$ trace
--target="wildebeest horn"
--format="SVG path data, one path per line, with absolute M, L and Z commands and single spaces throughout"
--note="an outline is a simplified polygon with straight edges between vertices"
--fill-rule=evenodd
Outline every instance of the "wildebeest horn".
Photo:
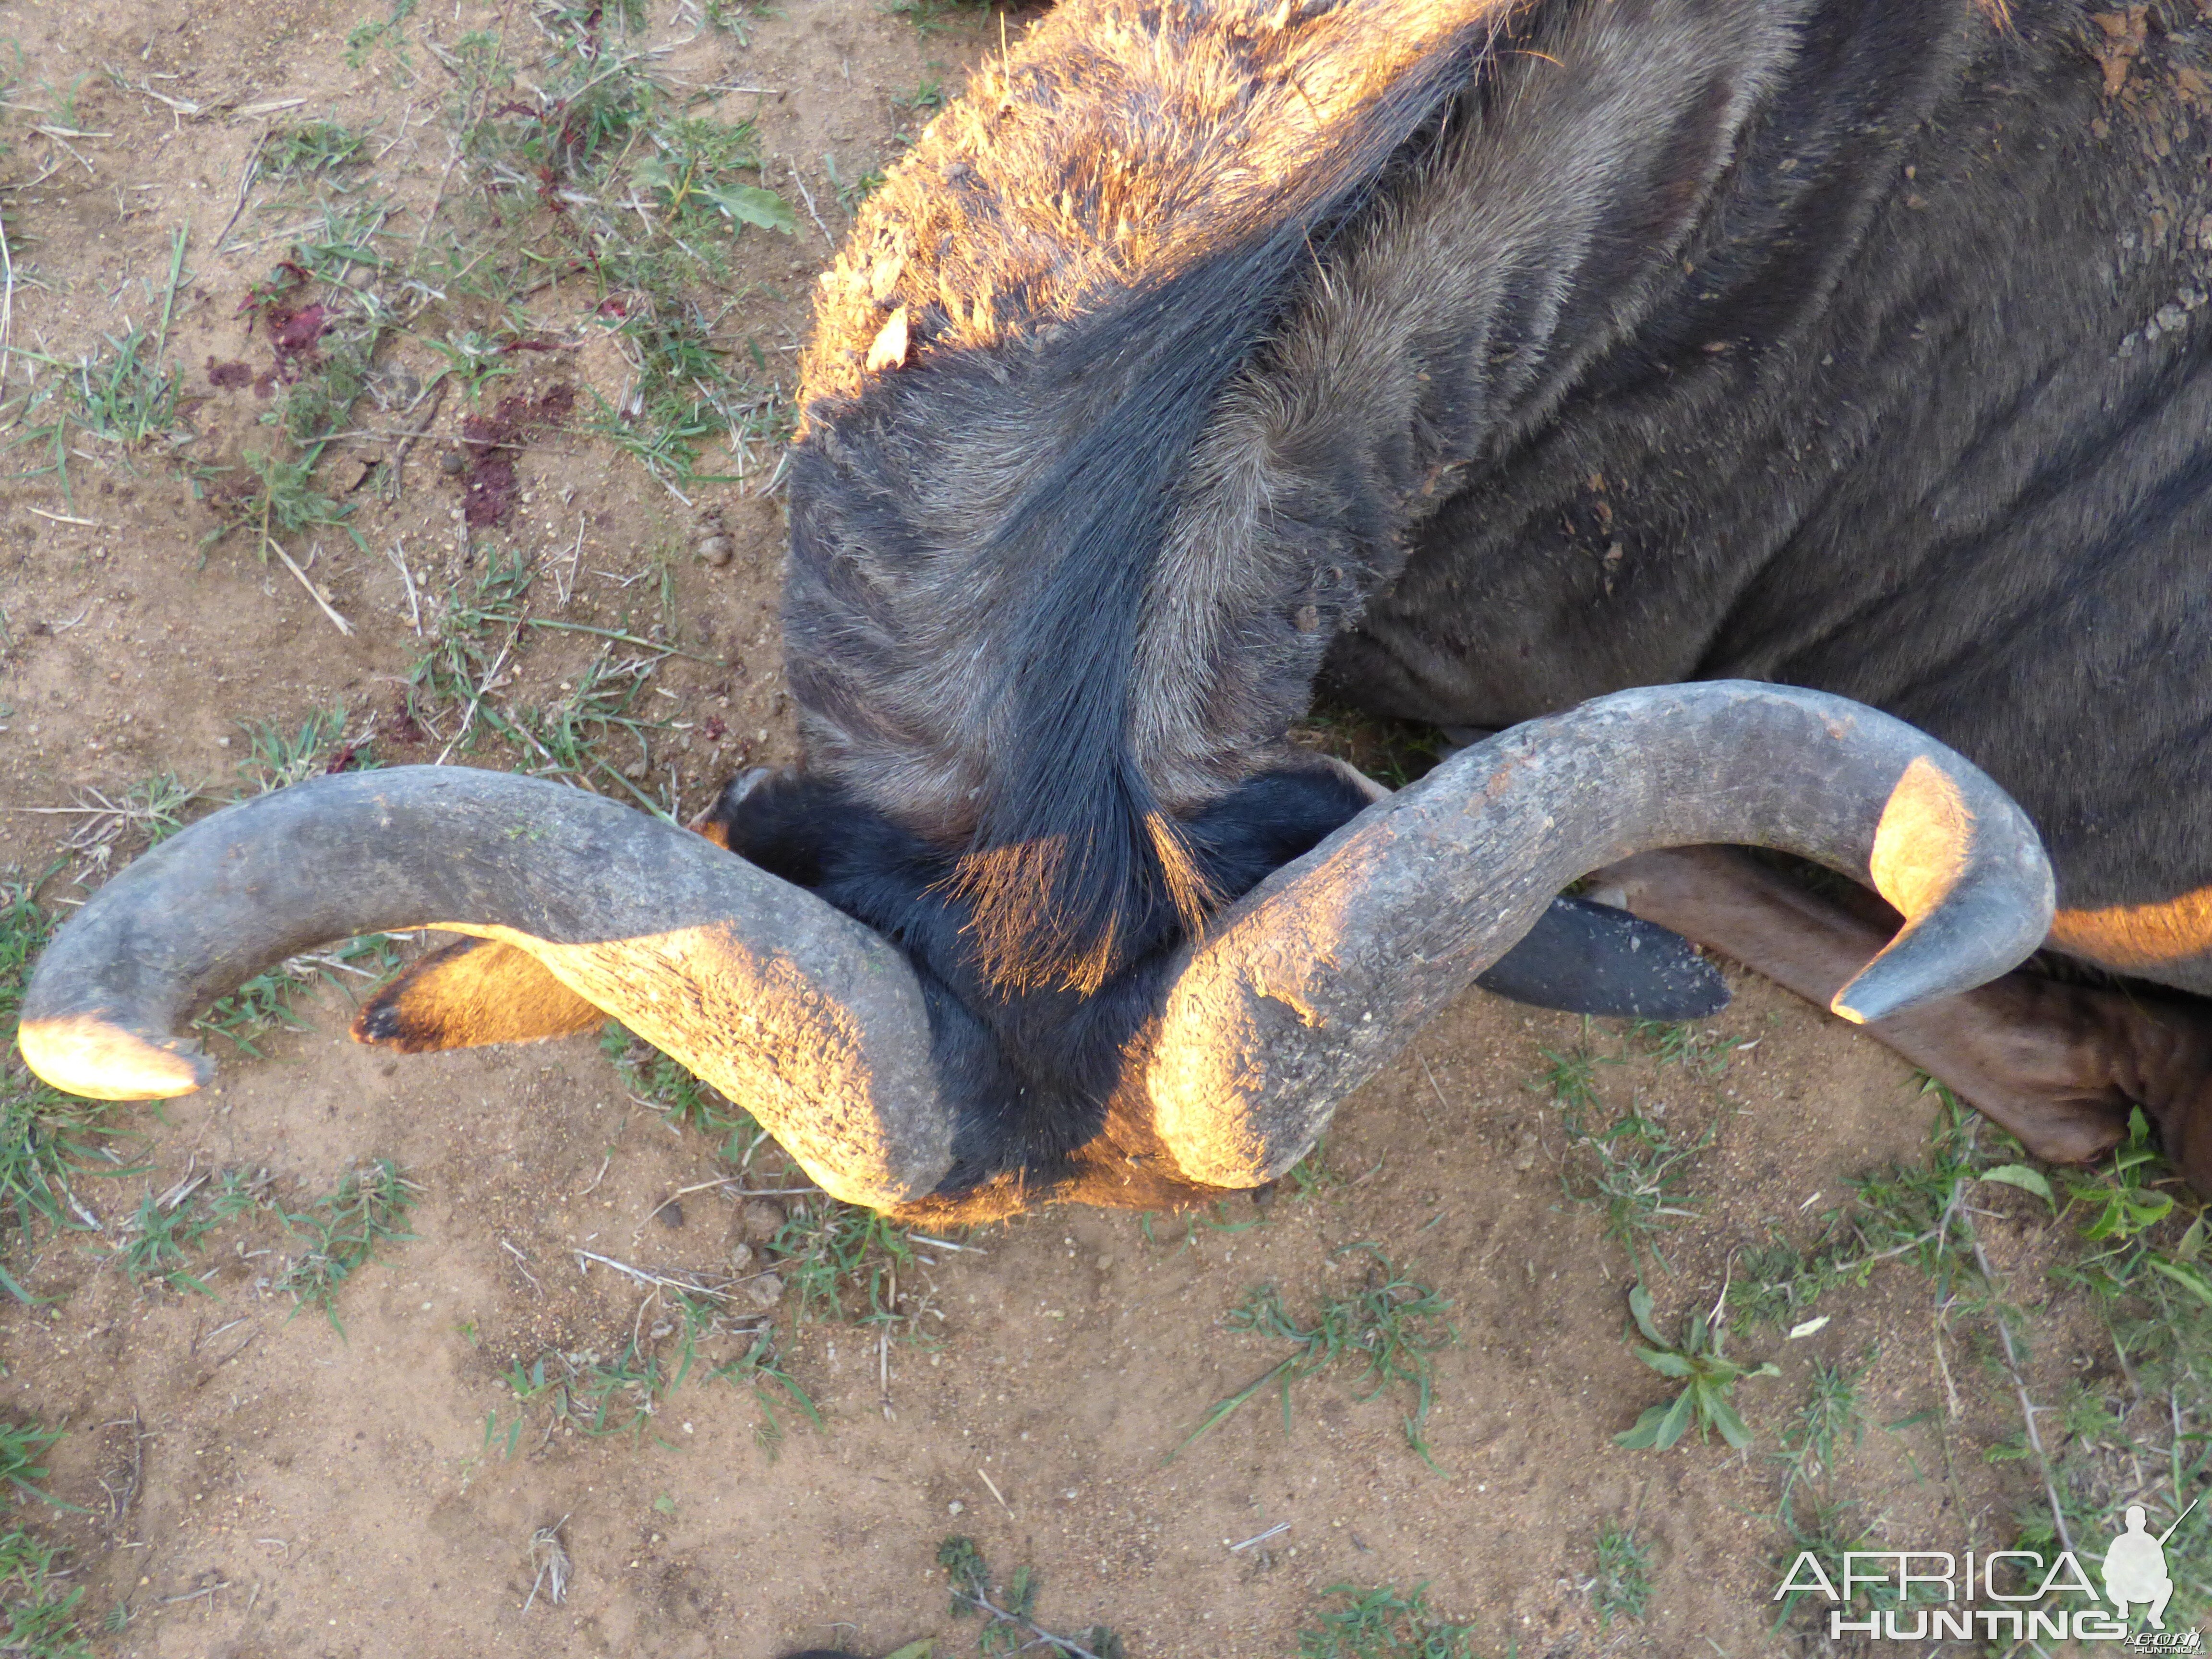
M 1858 1022 L 1974 987 L 2015 966 L 2045 940 L 2053 911 L 2053 880 L 2034 829 L 2012 800 L 1964 758 L 1899 720 L 1836 696 L 1755 682 L 1713 682 L 1621 692 L 1515 728 L 1461 752 L 1267 880 L 1220 920 L 1174 981 L 1143 1080 L 1158 1134 L 1188 1178 L 1223 1187 L 1250 1187 L 1280 1176 L 1312 1146 L 1340 1097 L 1367 1078 L 1528 929 L 1563 883 L 1635 852 L 1712 842 L 1764 846 L 1802 855 L 1875 886 L 1908 920 L 1895 940 L 1833 1000 L 1836 1012 Z
M 1338 1101 L 1526 933 L 1564 881 L 1651 848 L 1719 842 L 1774 846 L 1869 880 L 1909 918 L 1898 938 L 1835 1001 L 1847 1018 L 1871 1019 L 1995 977 L 2042 943 L 2052 910 L 2052 881 L 2033 827 L 1993 783 L 1952 751 L 1886 714 L 1818 692 L 1725 681 L 1615 694 L 1466 750 L 1261 884 L 1188 953 L 1128 1080 L 1183 1176 L 1213 1187 L 1249 1187 L 1278 1176 L 1309 1149 Z M 25 1001 L 19 1042 L 32 1068 L 61 1089 L 110 1099 L 189 1093 L 213 1068 L 179 1028 L 212 998 L 300 949 L 358 932 L 427 925 L 508 944 L 744 1105 L 825 1189 L 852 1202 L 892 1209 L 930 1194 L 952 1165 L 951 1115 L 934 1079 L 925 1002 L 912 969 L 887 941 L 816 898 L 695 836 L 599 797 L 542 781 L 465 769 L 406 768 L 316 780 L 225 811 L 153 850 L 99 891 L 60 932 L 38 965 Z
M 951 1122 L 938 1100 L 921 990 L 895 947 L 805 890 L 777 880 L 700 838 L 608 799 L 549 781 L 468 769 L 412 767 L 318 779 L 224 811 L 156 848 L 101 889 L 59 933 L 39 963 L 23 1006 L 19 1043 L 32 1069 L 59 1088 L 101 1098 L 156 1098 L 191 1092 L 212 1075 L 212 1064 L 180 1030 L 208 1002 L 273 963 L 319 943 L 362 932 L 428 925 L 505 942 L 529 951 L 565 985 L 743 1103 L 824 1188 L 848 1200 L 886 1208 L 930 1192 L 951 1165 Z

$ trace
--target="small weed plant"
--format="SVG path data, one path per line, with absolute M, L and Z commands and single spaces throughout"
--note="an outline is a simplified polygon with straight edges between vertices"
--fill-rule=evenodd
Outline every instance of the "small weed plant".
M 1056 1633 L 1038 1624 L 1034 1616 L 1042 1580 L 1026 1565 L 1018 1567 L 1002 1587 L 994 1588 L 993 1576 L 975 1540 L 964 1535 L 945 1539 L 938 1552 L 938 1560 L 947 1574 L 951 1595 L 951 1613 L 956 1620 L 979 1617 L 984 1620 L 976 1638 L 975 1652 L 992 1656 L 1030 1652 L 1064 1656 L 1067 1659 L 1127 1659 L 1121 1639 L 1108 1627 L 1098 1625 L 1067 1636 Z
M 719 1292 L 703 1290 L 678 1296 L 672 1311 L 626 1338 L 621 1352 L 611 1358 L 592 1351 L 543 1352 L 527 1365 L 517 1358 L 501 1378 L 517 1407 L 513 1421 L 503 1423 L 498 1409 L 487 1412 L 483 1443 L 510 1458 L 517 1454 L 534 1413 L 542 1413 L 543 1433 L 546 1438 L 562 1427 L 594 1437 L 621 1434 L 639 1438 L 672 1394 L 696 1373 L 750 1394 L 761 1415 L 755 1440 L 773 1460 L 786 1438 L 778 1407 L 795 1408 L 818 1429 L 823 1424 L 817 1407 L 782 1365 L 773 1324 L 731 1316 Z M 702 1346 L 726 1340 L 738 1345 L 729 1358 L 715 1364 L 703 1360 Z
M 1408 1444 L 1432 1469 L 1437 1467 L 1424 1433 L 1432 1400 L 1433 1355 L 1457 1341 L 1457 1332 L 1447 1320 L 1450 1303 L 1436 1290 L 1411 1278 L 1372 1244 L 1360 1244 L 1338 1255 L 1364 1253 L 1370 1261 L 1366 1284 L 1356 1294 L 1322 1304 L 1309 1324 L 1302 1324 L 1287 1310 L 1279 1290 L 1271 1285 L 1257 1288 L 1222 1321 L 1225 1328 L 1287 1342 L 1292 1350 L 1247 1387 L 1213 1405 L 1177 1451 L 1188 1448 L 1272 1385 L 1279 1394 L 1285 1434 L 1291 1427 L 1291 1395 L 1293 1385 L 1343 1364 L 1359 1372 L 1363 1403 L 1395 1387 L 1412 1389 L 1413 1399 L 1401 1422 Z
M 1615 1620 L 1635 1620 L 1643 1619 L 1651 1592 L 1651 1547 L 1636 1541 L 1633 1525 L 1625 1529 L 1610 1520 L 1601 1523 L 1595 1540 L 1596 1568 L 1589 1589 L 1591 1605 L 1601 1628 L 1609 1628 Z
M 1693 1426 L 1703 1441 L 1716 1431 L 1730 1447 L 1743 1450 L 1753 1438 L 1731 1401 L 1735 1389 L 1741 1381 L 1780 1375 L 1771 1362 L 1750 1368 L 1725 1358 L 1726 1326 L 1717 1310 L 1688 1315 L 1680 1342 L 1669 1344 L 1656 1325 L 1652 1298 L 1639 1279 L 1629 1291 L 1629 1308 L 1636 1327 L 1650 1346 L 1634 1348 L 1638 1358 L 1662 1376 L 1684 1385 L 1671 1401 L 1647 1408 L 1632 1428 L 1614 1436 L 1617 1443 L 1632 1449 L 1671 1448 Z
M 824 1196 L 800 1197 L 769 1244 L 779 1273 L 795 1297 L 798 1317 L 844 1318 L 856 1323 L 890 1326 L 896 1334 L 912 1334 L 913 1319 L 900 1311 L 897 1277 L 914 1261 L 908 1236 L 881 1213 Z

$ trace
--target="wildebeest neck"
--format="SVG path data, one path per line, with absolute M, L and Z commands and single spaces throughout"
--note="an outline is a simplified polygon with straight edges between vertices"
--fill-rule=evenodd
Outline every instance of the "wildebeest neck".
M 1288 13 L 1224 32 L 1221 15 L 1158 10 L 1101 36 L 1130 49 L 1079 79 L 1040 52 L 1018 53 L 1003 76 L 1011 132 L 941 123 L 887 192 L 870 232 L 889 265 L 833 273 L 809 370 L 809 428 L 793 472 L 793 562 L 786 625 L 812 759 L 879 809 L 961 856 L 954 873 L 985 980 L 1010 990 L 1097 990 L 1165 912 L 1194 926 L 1213 902 L 1181 821 L 1206 795 L 1162 800 L 1131 740 L 1134 709 L 1154 697 L 1200 699 L 1202 687 L 1135 684 L 1139 635 L 1184 464 L 1225 383 L 1276 320 L 1299 269 L 1365 197 L 1390 159 L 1463 83 L 1486 27 L 1486 5 L 1415 8 L 1348 4 L 1306 26 Z M 1150 80 L 1161 131 L 1122 134 L 1134 82 Z M 903 258 L 933 228 L 957 237 L 925 277 Z M 854 366 L 869 334 L 875 376 Z M 1143 247 L 1132 246 L 1131 214 L 1143 209 Z

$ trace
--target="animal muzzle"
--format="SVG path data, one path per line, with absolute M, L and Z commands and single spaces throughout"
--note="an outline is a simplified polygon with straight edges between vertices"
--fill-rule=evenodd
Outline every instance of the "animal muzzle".
M 1176 963 L 1159 1017 L 1132 1039 L 1127 1064 L 1166 1152 L 1193 1186 L 1254 1187 L 1281 1175 L 1309 1151 L 1340 1101 L 1528 931 L 1561 885 L 1593 868 L 1656 848 L 1717 842 L 1766 846 L 1813 860 L 1877 888 L 1907 919 L 1900 933 L 1833 1001 L 1836 1012 L 1862 1021 L 1972 988 L 2008 970 L 2043 942 L 2053 913 L 2053 878 L 2032 824 L 1996 784 L 1953 751 L 1890 716 L 1826 694 L 1753 683 L 1717 682 L 1619 692 L 1471 746 L 1359 817 L 1226 910 Z M 31 1067 L 57 1088 L 105 1099 L 171 1097 L 201 1087 L 214 1068 L 185 1031 L 205 1005 L 273 963 L 336 937 L 424 925 L 499 941 L 529 953 L 562 986 L 671 1054 L 751 1112 L 823 1188 L 844 1200 L 891 1210 L 933 1194 L 953 1164 L 953 1115 L 937 1086 L 922 989 L 896 948 L 827 903 L 687 832 L 593 794 L 539 780 L 463 769 L 406 768 L 319 779 L 222 811 L 150 852 L 100 890 L 61 930 L 36 968 L 18 1041 Z

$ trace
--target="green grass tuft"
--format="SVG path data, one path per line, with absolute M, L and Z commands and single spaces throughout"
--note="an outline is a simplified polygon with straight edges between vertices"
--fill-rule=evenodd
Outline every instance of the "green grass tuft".
M 1355 1396 L 1364 1402 L 1397 1385 L 1411 1386 L 1415 1398 L 1402 1423 L 1407 1443 L 1433 1470 L 1437 1466 L 1423 1434 L 1432 1400 L 1433 1355 L 1457 1341 L 1457 1333 L 1446 1318 L 1451 1304 L 1431 1287 L 1409 1278 L 1373 1244 L 1358 1244 L 1335 1254 L 1365 1252 L 1372 1258 L 1367 1283 L 1357 1294 L 1322 1304 L 1310 1326 L 1301 1326 L 1285 1308 L 1279 1291 L 1271 1285 L 1257 1288 L 1222 1321 L 1224 1327 L 1291 1343 L 1292 1352 L 1245 1388 L 1214 1404 L 1176 1451 L 1186 1450 L 1271 1384 L 1279 1389 L 1286 1435 L 1291 1425 L 1291 1386 L 1343 1362 L 1363 1370 L 1365 1392 Z
M 311 1304 L 321 1309 L 341 1335 L 344 1330 L 337 1313 L 337 1295 L 346 1279 L 373 1260 L 380 1246 L 414 1238 L 401 1224 L 418 1191 L 390 1159 L 378 1159 L 343 1177 L 336 1190 L 302 1212 L 280 1212 L 288 1228 L 306 1246 L 280 1273 L 274 1287 L 294 1297 L 296 1310 Z
M 1615 1618 L 1637 1621 L 1644 1617 L 1652 1589 L 1650 1579 L 1651 1546 L 1635 1541 L 1632 1527 L 1624 1529 L 1610 1520 L 1601 1523 L 1595 1541 L 1596 1570 L 1589 1591 L 1601 1628 L 1609 1628 Z
M 1323 1592 L 1341 1603 L 1299 1632 L 1298 1659 L 1474 1659 L 1474 1624 L 1448 1622 L 1432 1615 L 1425 1605 L 1425 1583 L 1404 1595 L 1391 1584 L 1363 1592 L 1349 1583 L 1338 1583 Z
M 0 1524 L 0 1653 L 27 1659 L 89 1659 L 93 1650 L 78 1627 L 76 1612 L 84 1593 L 82 1586 L 65 1586 L 66 1573 L 56 1565 L 60 1551 L 28 1532 L 12 1515 Z M 61 1437 L 62 1431 L 27 1423 L 0 1423 L 0 1475 L 14 1504 L 32 1498 L 51 1504 L 54 1503 L 40 1485 L 48 1473 L 41 1460 L 46 1450 Z

